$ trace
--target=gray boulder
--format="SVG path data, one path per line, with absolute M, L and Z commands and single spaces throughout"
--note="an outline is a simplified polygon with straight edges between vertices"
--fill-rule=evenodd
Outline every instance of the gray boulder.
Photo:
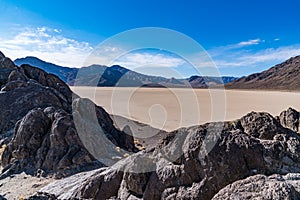
M 296 132 L 300 131 L 299 130 L 299 112 L 293 109 L 294 108 L 290 108 L 287 110 L 282 112 L 279 117 L 280 122 L 282 125 L 283 126 L 292 130 Z
M 287 200 L 300 199 L 300 174 L 288 174 L 284 176 L 276 174 L 271 176 L 259 175 L 252 176 L 242 180 L 237 181 L 227 186 L 218 192 L 213 198 L 213 200 L 217 200 L 218 199 L 222 200 L 241 199 L 246 199 L 269 200 Z

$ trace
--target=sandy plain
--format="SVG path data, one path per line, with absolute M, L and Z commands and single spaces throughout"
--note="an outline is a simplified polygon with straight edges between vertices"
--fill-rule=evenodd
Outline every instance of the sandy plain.
M 300 93 L 296 92 L 272 91 L 265 91 L 233 90 L 211 89 L 197 89 L 175 88 L 140 88 L 96 87 L 72 87 L 73 91 L 82 97 L 90 98 L 98 105 L 102 106 L 108 113 L 121 116 L 150 125 L 156 128 L 168 131 L 174 130 L 183 127 L 187 127 L 213 121 L 224 121 L 237 119 L 252 111 L 267 112 L 275 116 L 279 115 L 280 112 L 290 107 L 300 110 Z

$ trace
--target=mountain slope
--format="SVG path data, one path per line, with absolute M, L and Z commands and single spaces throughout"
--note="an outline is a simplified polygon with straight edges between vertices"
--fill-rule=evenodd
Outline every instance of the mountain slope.
M 85 86 L 94 86 L 96 85 L 100 87 L 106 86 L 107 87 L 119 86 L 122 87 L 141 87 L 139 86 L 148 87 L 183 87 L 206 88 L 209 86 L 213 86 L 222 84 L 222 82 L 225 84 L 232 81 L 238 78 L 228 76 L 224 77 L 211 77 L 193 76 L 189 78 L 183 79 L 168 78 L 157 76 L 152 76 L 143 74 L 130 70 L 118 65 L 114 65 L 110 67 L 102 65 L 93 65 L 85 67 L 79 68 L 81 69 L 64 67 L 43 61 L 37 58 L 33 57 L 27 57 L 25 58 L 17 59 L 14 61 L 16 65 L 28 64 L 42 69 L 49 73 L 55 74 L 61 79 L 70 85 Z
M 271 68 L 260 73 L 256 73 L 236 80 L 226 85 L 226 88 L 231 89 L 268 89 L 291 90 L 300 90 L 300 83 L 299 79 L 300 75 L 300 55 L 289 59 L 286 61 Z
M 76 77 L 78 70 L 77 68 L 72 68 L 60 66 L 52 63 L 46 62 L 35 57 L 26 57 L 24 58 L 20 58 L 15 60 L 14 63 L 19 66 L 20 66 L 23 64 L 29 64 L 29 65 L 37 67 L 47 72 L 47 73 L 51 73 L 56 75 L 65 82 L 69 84 L 70 85 L 72 85 L 74 80 Z

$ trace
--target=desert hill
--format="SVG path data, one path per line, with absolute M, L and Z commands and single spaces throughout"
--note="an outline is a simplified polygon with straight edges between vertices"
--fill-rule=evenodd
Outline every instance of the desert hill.
M 225 87 L 229 89 L 259 89 L 282 90 L 300 90 L 300 83 L 299 79 L 300 75 L 300 55 L 289 59 L 286 61 L 271 68 L 260 73 L 256 73 L 236 80 L 227 84 Z
M 204 88 L 230 82 L 238 78 L 228 76 L 220 77 L 211 77 L 193 76 L 188 78 L 182 79 L 168 78 L 157 76 L 152 76 L 139 73 L 118 65 L 114 65 L 110 67 L 102 65 L 93 65 L 80 68 L 80 76 L 77 77 L 79 69 L 77 68 L 71 68 L 59 66 L 51 63 L 46 62 L 35 57 L 26 57 L 24 58 L 17 59 L 13 62 L 20 67 L 23 64 L 28 64 L 39 68 L 49 73 L 57 75 L 61 80 L 65 81 L 68 85 L 85 86 L 95 86 L 104 87 L 102 86 L 110 87 L 114 86 L 127 87 L 134 87 L 138 86 L 151 87 L 185 87 Z M 98 81 L 99 77 L 101 79 Z

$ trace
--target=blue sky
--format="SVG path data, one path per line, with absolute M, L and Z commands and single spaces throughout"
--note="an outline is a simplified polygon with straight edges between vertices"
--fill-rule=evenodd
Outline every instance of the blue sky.
M 31 0 L 0 0 L 0 50 L 13 59 L 26 56 L 36 56 L 44 60 L 65 66 L 80 67 L 91 52 L 104 40 L 126 30 L 143 27 L 161 27 L 177 31 L 184 34 L 198 42 L 208 53 L 220 71 L 222 75 L 242 76 L 261 71 L 285 60 L 292 56 L 300 55 L 300 28 L 299 24 L 300 16 L 299 8 L 300 2 L 288 0 L 284 1 L 240 0 L 211 0 L 203 1 L 197 0 L 183 1 L 159 0 L 143 1 L 139 0 L 121 1 L 112 0 L 108 1 L 71 1 L 45 0 L 41 1 Z M 125 65 L 129 68 L 139 68 L 142 63 L 146 63 L 146 66 L 156 66 L 152 72 L 148 69 L 147 73 L 159 74 L 161 68 L 168 69 L 177 69 L 182 76 L 188 76 L 194 73 L 191 67 L 178 56 L 170 52 L 159 50 L 155 51 L 147 49 L 133 52 L 123 56 L 117 60 L 119 64 Z

